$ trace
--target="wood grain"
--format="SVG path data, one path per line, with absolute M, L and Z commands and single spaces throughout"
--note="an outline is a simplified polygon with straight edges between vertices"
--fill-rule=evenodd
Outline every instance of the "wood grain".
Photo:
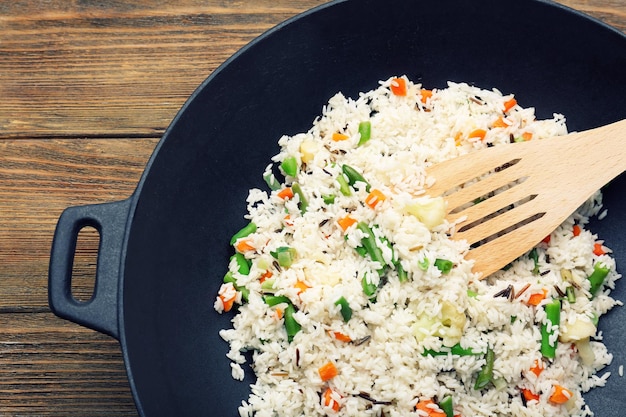
M 53 232 L 60 213 L 68 206 L 99 203 L 119 200 L 129 197 L 134 190 L 157 139 L 118 139 L 32 140 L 0 140 L 0 153 L 3 157 L 0 167 L 0 216 L 2 222 L 0 236 L 0 312 L 42 310 L 47 309 L 47 268 Z M 81 297 L 91 293 L 89 274 L 89 264 L 93 265 L 94 256 L 98 240 L 92 235 L 80 240 L 85 244 L 77 254 L 76 293 Z
M 325 2 L 321 0 L 137 0 L 133 2 L 118 0 L 16 0 L 0 2 L 0 416 L 137 416 L 118 344 L 114 339 L 55 317 L 47 306 L 47 271 L 53 231 L 60 212 L 68 206 L 115 201 L 128 197 L 135 188 L 144 167 L 160 137 L 186 99 L 208 75 L 244 45 L 279 22 Z M 86 300 L 92 292 L 98 234 L 86 229 L 81 235 L 74 265 L 73 295 Z M 626 3 L 622 0 L 561 0 L 563 4 L 592 15 L 626 32 Z
M 622 0 L 604 0 L 600 1 L 590 0 L 560 0 L 556 2 L 589 15 L 621 31 L 626 33 L 626 2 Z
M 0 314 L 0 328 L 2 332 L 0 338 L 0 416 L 33 416 L 56 415 L 74 416 L 103 415 L 132 416 L 136 414 L 130 393 L 119 347 L 115 340 L 52 316 L 48 313 L 25 313 L 21 314 Z
M 0 43 L 0 116 L 0 137 L 67 137 L 99 135 L 103 132 L 119 136 L 157 137 L 161 135 L 185 100 L 208 75 L 241 47 L 266 30 L 302 11 L 324 2 L 317 0 L 265 0 L 248 7 L 246 2 L 212 1 L 117 2 L 105 3 L 95 1 L 49 2 L 44 10 L 34 11 L 31 2 L 2 2 L 0 13 L 2 36 Z

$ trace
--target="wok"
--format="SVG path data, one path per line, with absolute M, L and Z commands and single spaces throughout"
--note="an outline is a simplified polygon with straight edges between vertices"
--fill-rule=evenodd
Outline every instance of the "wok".
M 251 377 L 243 383 L 231 379 L 226 343 L 219 338 L 218 329 L 229 327 L 230 314 L 219 315 L 211 308 L 230 256 L 229 238 L 244 224 L 246 190 L 264 186 L 261 173 L 278 149 L 277 140 L 282 135 L 306 131 L 329 97 L 341 90 L 347 97 L 377 87 L 377 80 L 403 74 L 429 88 L 445 88 L 447 79 L 516 94 L 521 106 L 535 106 L 539 118 L 551 117 L 554 112 L 564 113 L 571 131 L 589 128 L 626 118 L 626 35 L 580 13 L 543 0 L 448 0 L 426 1 L 398 0 L 348 0 L 329 3 L 279 25 L 243 48 L 209 76 L 185 104 L 157 146 L 134 193 L 126 200 L 99 205 L 69 207 L 59 218 L 52 249 L 49 276 L 49 299 L 51 308 L 59 316 L 118 338 L 138 411 L 141 416 L 234 416 L 241 401 L 247 398 Z M 626 378 L 617 377 L 617 368 L 626 361 L 626 310 L 617 307 L 599 322 L 607 344 L 614 357 L 608 386 L 585 395 L 597 416 L 618 416 L 626 406 Z M 70 296 L 71 270 L 78 230 L 93 225 L 101 235 L 94 296 L 89 302 L 79 303 Z M 591 226 L 614 251 L 622 271 L 626 263 L 626 179 L 623 175 L 608 186 L 604 200 L 610 216 Z M 625 287 L 620 282 L 613 295 L 624 301 Z M 584 154 L 577 163 L 584 170 Z

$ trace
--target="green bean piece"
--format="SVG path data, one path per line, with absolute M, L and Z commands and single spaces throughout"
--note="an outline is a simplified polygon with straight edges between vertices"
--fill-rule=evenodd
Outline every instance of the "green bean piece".
M 348 322 L 351 319 L 352 315 L 352 309 L 347 301 L 344 296 L 342 296 L 333 304 L 340 306 L 340 311 L 343 318 L 344 322 Z
M 556 353 L 557 340 L 551 341 L 555 332 L 553 328 L 555 325 L 557 329 L 560 324 L 560 313 L 561 305 L 559 299 L 553 299 L 551 302 L 547 303 L 544 307 L 546 313 L 547 323 L 543 323 L 541 327 L 541 348 L 540 350 L 543 356 L 549 359 L 554 358 Z
M 242 274 L 243 275 L 249 275 L 250 271 L 251 264 L 250 260 L 246 259 L 245 255 L 242 254 L 237 252 L 231 258 L 235 259 L 238 266 L 238 272 Z
M 237 242 L 237 240 L 241 238 L 246 237 L 251 234 L 256 232 L 257 228 L 256 224 L 252 222 L 251 222 L 243 228 L 239 230 L 236 234 L 231 237 L 230 244 L 233 245 Z
M 430 264 L 430 262 L 428 258 L 423 258 L 422 260 L 418 261 L 418 266 L 420 270 L 425 271 L 429 268 Z
M 451 352 L 453 355 L 464 356 L 478 355 L 481 352 L 475 352 L 470 348 L 463 348 L 460 344 L 459 342 L 451 347 Z
M 376 241 L 374 234 L 372 230 L 367 224 L 363 222 L 359 222 L 356 227 L 367 236 L 362 238 L 361 243 L 366 249 L 368 254 L 373 261 L 378 262 L 381 266 L 381 270 L 385 263 L 381 249 L 377 246 Z
M 362 279 L 362 287 L 365 294 L 371 299 L 372 299 L 375 294 L 378 286 L 372 283 L 367 280 L 367 275 L 366 273 Z
M 572 304 L 576 302 L 576 298 L 575 289 L 573 286 L 568 286 L 566 289 L 566 297 L 569 303 Z
M 467 291 L 467 296 L 471 298 L 477 298 L 478 294 L 476 291 L 469 289 Z
M 484 388 L 492 381 L 493 377 L 493 371 L 495 359 L 495 354 L 493 350 L 488 346 L 485 356 L 485 363 L 482 368 L 477 377 L 474 387 L 475 390 L 480 390 Z
M 247 302 L 249 298 L 249 290 L 244 286 L 240 286 L 236 284 L 236 280 L 233 275 L 232 271 L 228 271 L 225 275 L 223 279 L 224 284 L 225 283 L 232 283 L 234 287 L 237 291 L 241 292 L 242 296 L 242 301 Z
M 242 301 L 246 303 L 249 301 L 249 296 L 250 292 L 249 289 L 244 286 L 236 286 L 237 291 L 240 291 L 242 295 Z
M 285 296 L 266 295 L 262 297 L 264 301 L 268 306 L 275 306 L 279 304 L 284 303 L 290 304 L 291 302 L 289 298 Z
M 430 349 L 425 349 L 422 355 L 425 356 L 429 355 L 432 356 L 446 356 L 449 352 L 453 355 L 462 356 L 469 356 L 478 355 L 482 352 L 475 352 L 470 348 L 464 348 L 458 343 L 451 347 L 449 351 L 447 350 L 437 351 Z
M 334 203 L 335 201 L 336 196 L 334 195 L 327 195 L 322 197 L 325 204 L 329 205 Z
M 366 248 L 362 246 L 359 246 L 355 248 L 356 252 L 363 257 L 365 257 L 367 254 L 367 250 Z
M 437 258 L 434 263 L 434 264 L 444 275 L 449 273 L 453 267 L 453 262 L 449 260 L 438 258 Z
M 301 212 L 301 213 L 305 213 L 307 210 L 308 206 L 308 202 L 302 190 L 301 186 L 297 183 L 293 183 L 291 186 L 293 192 L 298 195 L 299 199 L 299 203 L 298 206 Z
M 340 190 L 341 194 L 345 196 L 349 196 L 353 194 L 352 193 L 349 185 L 343 174 L 339 174 L 337 178 L 337 182 L 338 182 L 340 186 Z
M 295 157 L 291 156 L 286 158 L 281 162 L 280 166 L 283 171 L 287 176 L 296 177 L 298 172 L 298 165 L 297 160 Z
M 263 178 L 266 183 L 271 190 L 278 190 L 281 188 L 281 184 L 276 178 L 273 173 L 269 172 L 263 176 Z
M 343 164 L 341 168 L 343 173 L 345 174 L 348 179 L 348 182 L 350 186 L 354 187 L 357 182 L 361 182 L 365 184 L 367 193 L 371 188 L 370 184 L 366 181 L 364 177 L 354 168 L 348 165 Z
M 295 336 L 301 329 L 301 325 L 297 322 L 293 316 L 295 312 L 294 306 L 290 302 L 284 312 L 284 323 L 287 334 L 288 340 L 290 342 L 292 342 Z
M 600 289 L 603 285 L 606 277 L 611 269 L 601 262 L 597 262 L 594 266 L 594 270 L 591 275 L 587 278 L 590 283 L 590 292 L 592 296 L 595 296 Z
M 408 274 L 406 270 L 404 270 L 404 269 L 399 261 L 396 264 L 396 268 L 398 276 L 398 280 L 401 282 L 405 282 L 408 281 Z
M 439 403 L 438 405 L 441 410 L 445 413 L 446 417 L 454 417 L 453 400 L 451 395 L 446 395 Z
M 357 146 L 360 146 L 364 144 L 371 139 L 371 122 L 369 121 L 363 121 L 365 122 L 360 122 L 358 127 L 358 131 L 360 135 L 360 138 Z
M 536 248 L 534 248 L 529 252 L 529 257 L 533 260 L 534 266 L 532 272 L 536 276 L 539 272 L 539 259 L 538 252 Z
M 225 275 L 223 279 L 224 284 L 225 283 L 230 283 L 228 282 L 235 284 L 236 282 L 232 272 L 230 271 L 228 271 Z

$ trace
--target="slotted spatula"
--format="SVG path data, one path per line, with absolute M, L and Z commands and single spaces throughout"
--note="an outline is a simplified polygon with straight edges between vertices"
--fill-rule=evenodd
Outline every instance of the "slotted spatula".
M 426 172 L 436 181 L 426 192 L 432 196 L 443 196 L 447 203 L 447 219 L 458 223 L 452 238 L 458 240 L 465 239 L 472 247 L 466 257 L 475 261 L 473 271 L 481 273 L 483 278 L 502 268 L 540 242 L 598 190 L 626 169 L 626 119 L 618 122 L 591 130 L 545 139 L 492 147 L 455 158 L 431 167 Z

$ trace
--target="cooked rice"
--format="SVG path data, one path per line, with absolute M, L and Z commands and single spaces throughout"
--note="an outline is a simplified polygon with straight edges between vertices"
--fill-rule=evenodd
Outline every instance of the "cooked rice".
M 286 176 L 281 188 L 298 183 L 309 205 L 303 213 L 299 194 L 285 200 L 277 195 L 281 191 L 249 190 L 247 219 L 256 225 L 256 231 L 243 239 L 250 247 L 242 250 L 251 265 L 249 273 L 241 273 L 235 259 L 228 266 L 233 282 L 224 284 L 214 306 L 219 313 L 230 308 L 225 302 L 236 291 L 233 326 L 219 333 L 229 344 L 233 379 L 244 379 L 245 351 L 252 351 L 252 369 L 256 376 L 249 398 L 239 407 L 240 416 L 426 416 L 430 412 L 415 408 L 420 401 L 438 409 L 437 401 L 452 395 L 455 413 L 464 416 L 593 416 L 581 394 L 608 381 L 609 374 L 596 374 L 613 360 L 595 329 L 590 341 L 591 359 L 584 363 L 575 342 L 557 342 L 581 323 L 590 323 L 619 303 L 608 295 L 619 277 L 611 253 L 593 253 L 599 238 L 586 228 L 590 215 L 606 215 L 599 192 L 536 247 L 537 263 L 526 255 L 483 281 L 471 272 L 471 263 L 463 258 L 468 244 L 449 239 L 451 225 L 446 221 L 430 227 L 406 209 L 412 204 L 428 205 L 426 166 L 488 146 L 501 146 L 519 138 L 537 140 L 567 133 L 564 116 L 556 114 L 549 120 L 536 120 L 534 110 L 516 105 L 504 113 L 505 104 L 514 96 L 453 82 L 427 96 L 421 86 L 403 77 L 407 86 L 406 97 L 391 93 L 392 77 L 356 99 L 346 98 L 340 93 L 331 98 L 308 132 L 279 138 L 280 153 L 273 157 L 274 169 L 291 156 L 299 168 L 296 176 Z M 337 222 L 348 215 L 370 226 L 386 267 L 382 276 L 377 273 L 384 265 L 356 252 L 368 234 L 353 224 L 344 233 Z M 371 186 L 387 197 L 372 208 L 364 203 L 369 194 L 364 183 L 355 182 L 348 197 L 339 191 L 343 164 L 356 168 Z M 286 303 L 269 307 L 262 296 L 269 294 L 288 297 L 296 312 L 292 315 L 301 328 L 289 343 L 285 327 Z M 588 277 L 599 261 L 611 269 L 597 296 L 590 297 Z M 474 387 L 488 348 L 494 351 L 493 380 L 480 390 Z M 541 357 L 541 324 L 554 329 L 551 340 L 558 343 L 554 360 Z M 562 299 L 560 325 L 550 326 L 543 306 L 554 298 Z M 275 258 L 280 247 L 296 249 L 292 265 L 282 268 Z M 556 384 L 566 387 L 571 398 L 564 405 L 549 400 Z M 371 139 L 359 147 L 359 122 L 371 121 Z M 330 361 L 336 366 L 337 375 L 324 382 L 317 369 Z M 343 296 L 353 311 L 347 322 L 336 300 Z M 452 261 L 453 268 L 445 274 L 433 264 L 436 258 Z M 362 281 L 378 286 L 373 300 L 364 293 Z M 478 354 L 463 356 L 449 351 L 455 344 Z M 562 295 L 568 286 L 575 287 L 576 301 L 571 303 Z M 538 400 L 523 399 L 522 389 L 540 395 Z M 483 139 L 469 136 L 477 128 L 487 131 Z M 545 291 L 546 297 L 536 306 L 528 303 Z M 272 272 L 273 288 L 260 284 Z M 530 370 L 539 362 L 544 366 L 538 376 Z M 401 283 L 398 264 L 409 278 Z M 492 125 L 500 116 L 505 121 L 500 128 Z M 345 134 L 344 140 L 333 140 L 333 133 Z M 428 351 L 449 352 L 442 355 L 423 354 Z M 249 291 L 246 303 L 240 292 Z M 582 230 L 575 237 L 574 224 Z M 334 202 L 324 202 L 332 194 Z

